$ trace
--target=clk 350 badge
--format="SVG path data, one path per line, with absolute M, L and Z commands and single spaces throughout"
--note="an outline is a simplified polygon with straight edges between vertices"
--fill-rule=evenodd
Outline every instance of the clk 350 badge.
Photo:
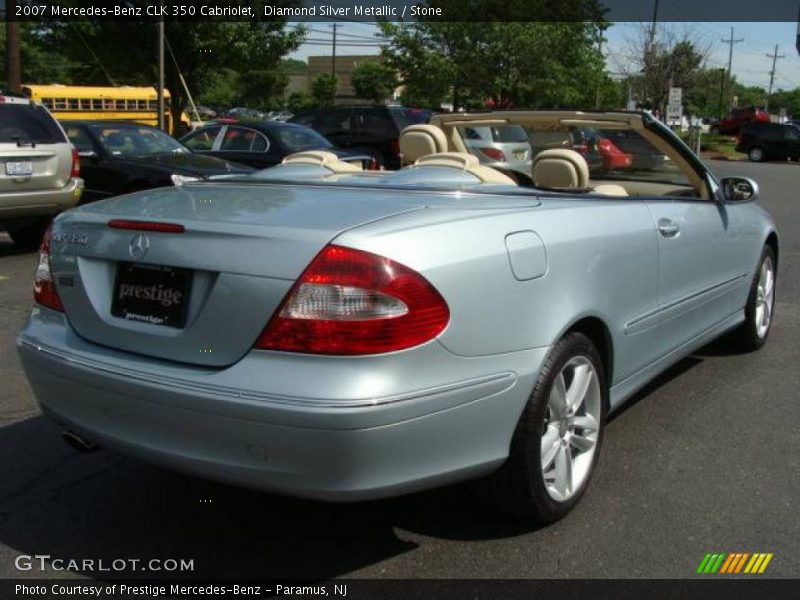
M 58 243 L 64 243 L 85 246 L 88 242 L 88 235 L 84 233 L 73 233 L 63 232 L 53 235 L 53 242 Z

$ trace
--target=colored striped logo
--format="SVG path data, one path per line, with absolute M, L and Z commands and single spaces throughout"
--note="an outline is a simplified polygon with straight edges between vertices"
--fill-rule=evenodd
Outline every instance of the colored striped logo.
M 764 573 L 773 556 L 773 553 L 707 553 L 698 567 L 696 572 L 700 574 L 759 574 Z

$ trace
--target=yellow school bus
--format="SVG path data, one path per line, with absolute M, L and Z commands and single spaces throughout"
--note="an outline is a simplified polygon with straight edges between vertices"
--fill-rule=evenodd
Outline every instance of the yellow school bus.
M 102 120 L 131 121 L 158 126 L 157 90 L 153 87 L 133 87 L 129 86 L 111 87 L 77 86 L 55 84 L 49 85 L 28 84 L 23 86 L 23 93 L 45 105 L 57 120 Z M 169 110 L 169 91 L 164 89 L 165 107 L 165 125 L 168 132 L 173 133 L 172 119 Z

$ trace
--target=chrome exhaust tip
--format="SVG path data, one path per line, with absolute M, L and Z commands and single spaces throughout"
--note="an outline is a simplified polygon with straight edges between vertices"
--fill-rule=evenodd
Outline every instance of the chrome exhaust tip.
M 73 431 L 69 430 L 64 430 L 61 435 L 63 440 L 74 449 L 83 452 L 90 452 L 97 449 L 97 445 L 93 442 L 86 440 Z

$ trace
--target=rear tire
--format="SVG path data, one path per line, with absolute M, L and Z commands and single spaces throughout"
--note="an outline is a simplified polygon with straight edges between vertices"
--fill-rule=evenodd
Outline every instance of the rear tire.
M 750 161 L 755 162 L 761 162 L 765 159 L 765 155 L 763 149 L 757 146 L 751 148 L 748 152 L 748 157 Z
M 581 333 L 573 332 L 568 334 L 555 345 L 546 360 L 515 430 L 508 459 L 502 467 L 483 482 L 483 495 L 501 511 L 515 517 L 542 523 L 552 523 L 564 517 L 579 501 L 587 487 L 599 455 L 608 403 L 608 394 L 601 357 L 592 341 Z
M 765 344 L 772 324 L 774 311 L 776 278 L 777 272 L 774 252 L 770 246 L 765 246 L 753 279 L 745 308 L 745 320 L 732 334 L 732 342 L 740 351 L 747 352 L 758 350 Z
M 32 250 L 38 248 L 44 234 L 51 222 L 51 218 L 38 220 L 32 224 L 19 228 L 9 232 L 10 236 L 16 245 L 23 249 Z

